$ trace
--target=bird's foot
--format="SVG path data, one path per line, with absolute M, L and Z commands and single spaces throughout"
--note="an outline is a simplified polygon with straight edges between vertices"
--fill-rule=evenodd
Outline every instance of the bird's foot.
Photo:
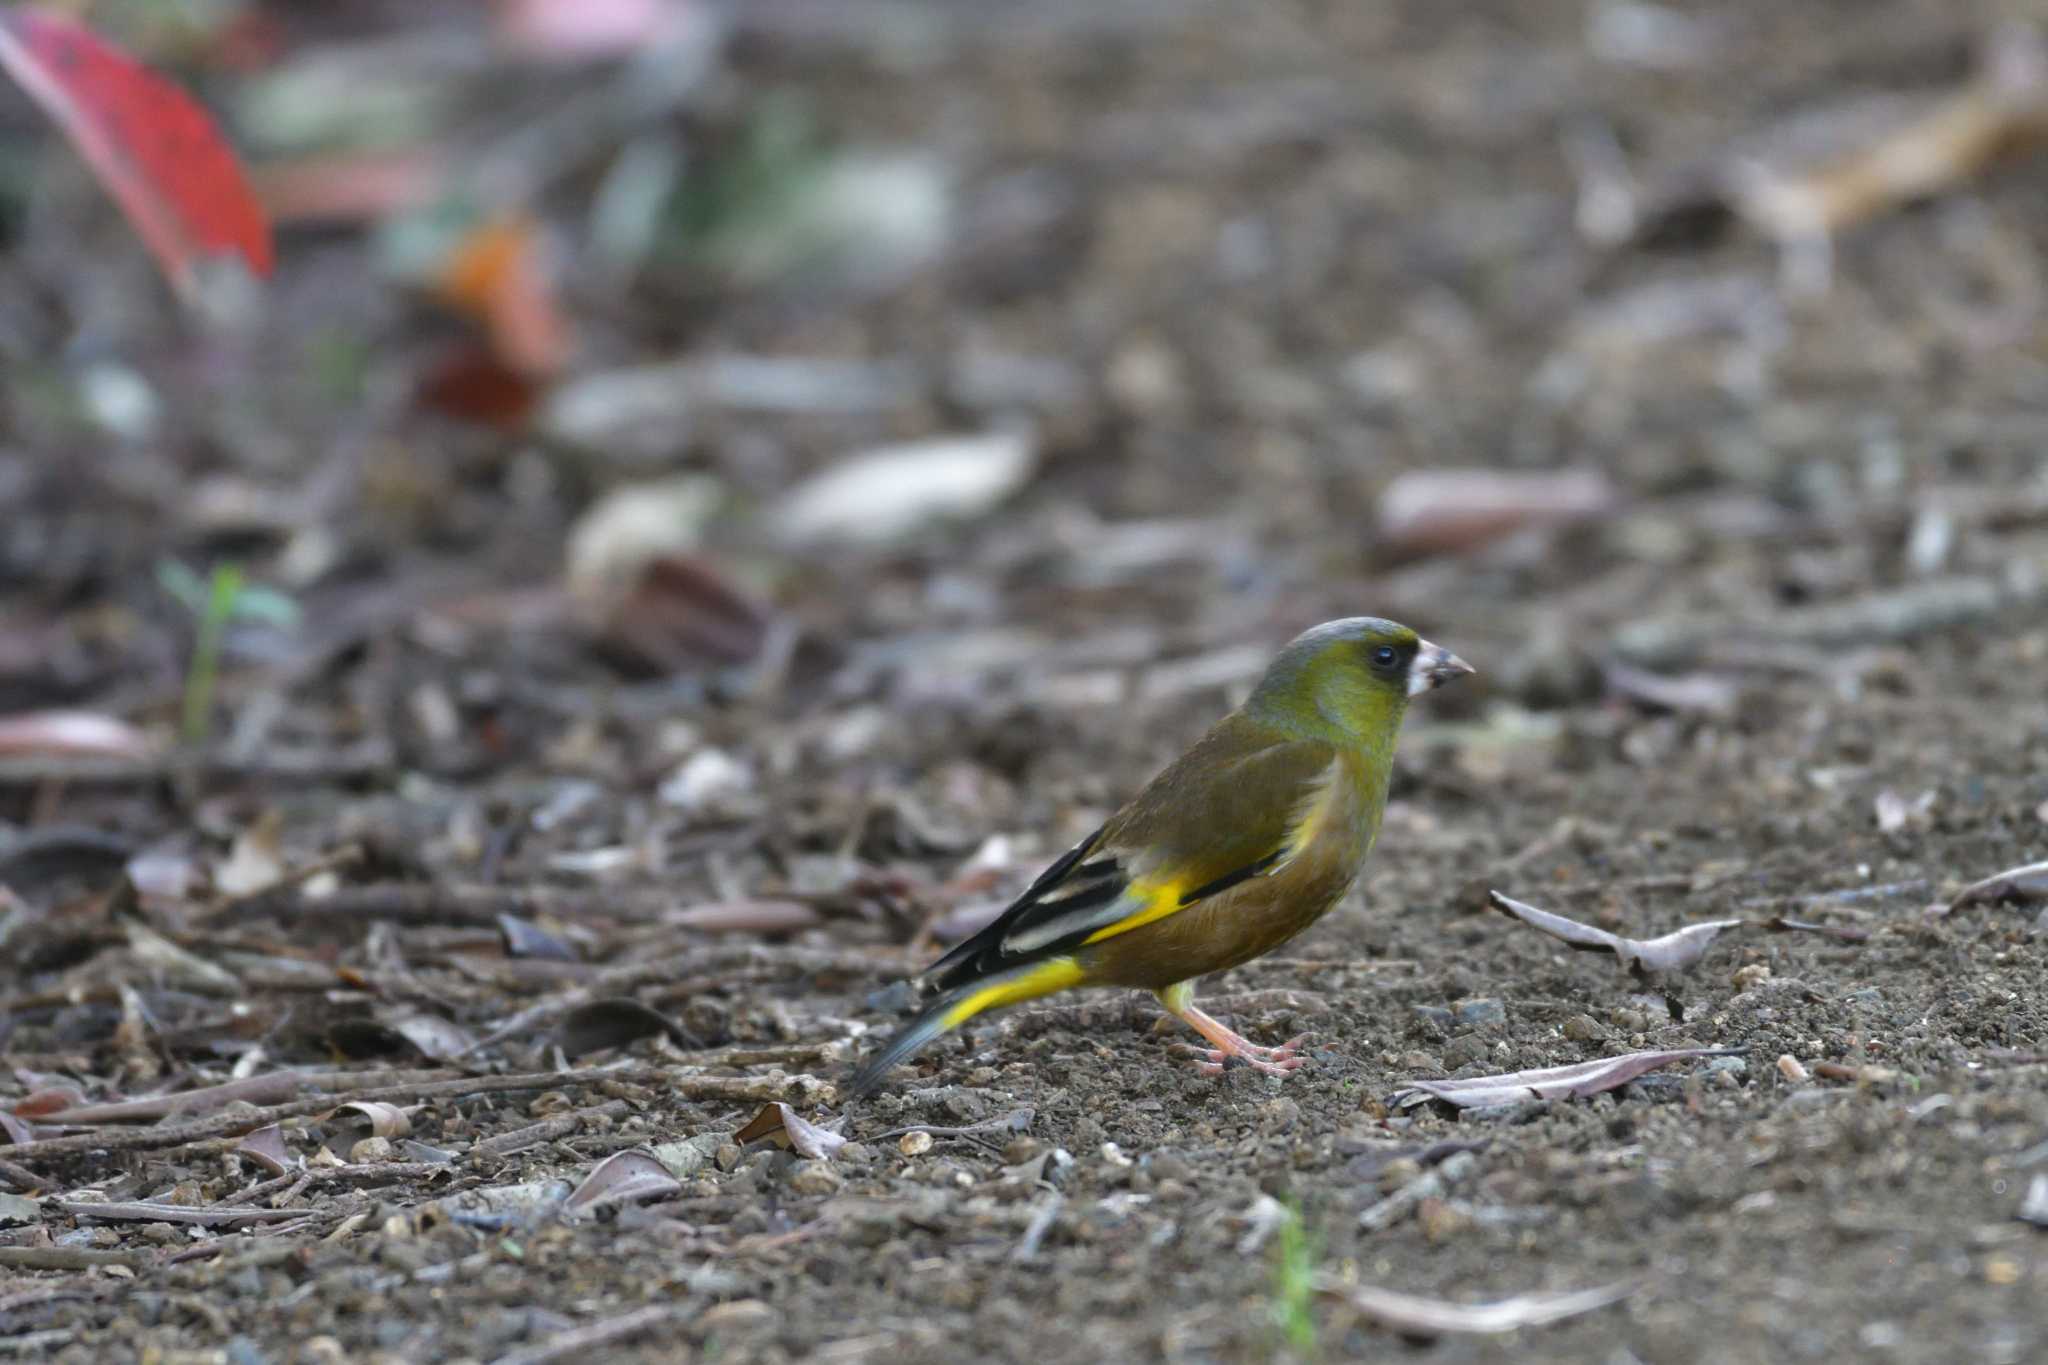
M 1194 1068 L 1201 1075 L 1219 1075 L 1233 1065 L 1247 1066 L 1264 1074 L 1284 1077 L 1306 1064 L 1308 1059 L 1298 1051 L 1310 1035 L 1300 1035 L 1276 1047 L 1263 1047 L 1232 1033 L 1226 1039 L 1218 1039 L 1219 1047 L 1205 1047 L 1195 1044 L 1180 1045 L 1195 1056 Z

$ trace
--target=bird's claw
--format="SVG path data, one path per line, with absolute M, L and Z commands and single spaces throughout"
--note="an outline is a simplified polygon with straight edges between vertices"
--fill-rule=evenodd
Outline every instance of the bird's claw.
M 1298 1051 L 1309 1035 L 1303 1034 L 1276 1047 L 1265 1047 L 1247 1042 L 1229 1050 L 1188 1043 L 1179 1044 L 1182 1049 L 1196 1055 L 1194 1066 L 1198 1074 L 1212 1076 L 1221 1074 L 1232 1066 L 1244 1066 L 1268 1075 L 1285 1077 L 1306 1064 L 1308 1059 Z

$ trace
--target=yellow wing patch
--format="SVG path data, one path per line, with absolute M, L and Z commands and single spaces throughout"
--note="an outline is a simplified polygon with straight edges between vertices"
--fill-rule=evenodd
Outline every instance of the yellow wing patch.
M 1160 883 L 1135 883 L 1126 894 L 1143 898 L 1143 905 L 1139 910 L 1097 931 L 1084 940 L 1084 946 L 1125 933 L 1170 915 L 1181 909 L 1182 884 L 1176 881 Z
M 1339 805 L 1343 776 L 1341 762 L 1333 763 L 1321 781 L 1301 800 L 1290 826 L 1285 852 L 1269 871 L 1278 871 L 1320 837 Z M 1083 941 L 1084 946 L 1126 933 L 1181 911 L 1187 883 L 1179 879 L 1134 883 L 1126 894 L 1142 901 L 1141 907 L 1129 915 L 1096 931 Z

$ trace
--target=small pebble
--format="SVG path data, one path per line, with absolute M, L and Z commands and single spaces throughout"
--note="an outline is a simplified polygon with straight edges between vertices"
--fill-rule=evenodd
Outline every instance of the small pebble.
M 1459 1002 L 1452 1008 L 1457 1024 L 1467 1027 L 1476 1027 L 1503 1023 L 1505 1019 L 1505 1008 L 1502 1000 L 1491 998 L 1479 998 Z
M 1270 1100 L 1261 1105 L 1259 1111 L 1261 1126 L 1266 1132 L 1281 1133 L 1290 1131 L 1301 1116 L 1299 1105 L 1293 1101 L 1282 1097 Z
M 1581 1013 L 1568 1018 L 1561 1027 L 1565 1038 L 1574 1041 L 1586 1042 L 1601 1040 L 1606 1036 L 1606 1032 L 1602 1026 L 1588 1015 Z
M 1777 1070 L 1788 1083 L 1798 1084 L 1806 1082 L 1809 1078 L 1809 1073 L 1806 1067 L 1788 1052 L 1779 1056 L 1776 1061 Z
M 714 1162 L 721 1171 L 729 1172 L 735 1169 L 741 1160 L 742 1150 L 736 1143 L 725 1142 L 718 1147 L 714 1155 Z
M 920 1129 L 904 1134 L 899 1141 L 898 1146 L 902 1155 L 906 1157 L 916 1157 L 930 1151 L 934 1140 L 929 1132 Z
M 1747 991 L 1755 988 L 1770 980 L 1773 972 L 1767 963 L 1755 962 L 1746 965 L 1738 969 L 1731 978 L 1732 985 L 1739 991 Z
M 790 1180 L 790 1188 L 799 1195 L 814 1196 L 828 1196 L 837 1192 L 843 1183 L 842 1177 L 829 1162 L 821 1161 L 808 1161 L 800 1164 Z
M 393 1143 L 386 1137 L 369 1137 L 356 1142 L 350 1149 L 349 1159 L 352 1164 L 363 1164 L 390 1161 L 394 1154 Z
M 1020 1135 L 1009 1142 L 1003 1150 L 1002 1159 L 1005 1166 L 1016 1166 L 1028 1161 L 1039 1155 L 1044 1146 L 1035 1138 L 1025 1135 Z

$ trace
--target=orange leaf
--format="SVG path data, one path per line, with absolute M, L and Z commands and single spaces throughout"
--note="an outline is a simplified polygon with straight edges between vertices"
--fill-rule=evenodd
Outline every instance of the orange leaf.
M 493 220 L 472 231 L 451 253 L 440 274 L 438 289 L 450 305 L 484 323 L 496 352 L 509 366 L 529 374 L 544 375 L 558 371 L 566 359 L 567 329 L 556 308 L 543 262 L 538 231 L 530 220 L 516 217 Z
M 269 227 L 238 162 L 210 116 L 189 95 L 64 14 L 38 6 L 0 9 L 0 63 L 65 133 L 149 247 L 176 288 L 188 295 L 195 289 L 195 266 L 218 255 L 238 255 L 257 276 L 269 276 L 274 265 Z

